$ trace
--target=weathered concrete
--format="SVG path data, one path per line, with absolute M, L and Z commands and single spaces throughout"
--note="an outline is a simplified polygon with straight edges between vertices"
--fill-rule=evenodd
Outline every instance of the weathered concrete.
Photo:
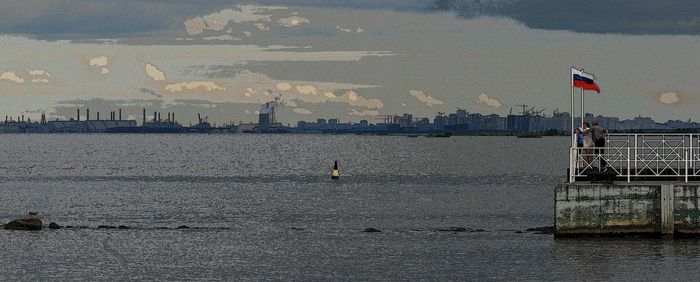
M 700 236 L 700 184 L 676 183 L 663 183 L 646 182 L 642 183 L 604 184 L 577 183 L 557 185 L 555 189 L 555 236 L 602 235 L 628 235 L 671 236 L 675 235 L 688 236 Z

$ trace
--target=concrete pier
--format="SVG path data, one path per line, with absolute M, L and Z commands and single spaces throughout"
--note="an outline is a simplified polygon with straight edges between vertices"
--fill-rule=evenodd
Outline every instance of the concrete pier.
M 678 183 L 641 182 L 635 183 L 607 184 L 579 183 L 560 184 L 555 187 L 555 236 L 559 237 L 576 236 L 618 236 L 637 235 L 659 237 L 688 236 L 700 236 L 700 184 L 686 183 Z

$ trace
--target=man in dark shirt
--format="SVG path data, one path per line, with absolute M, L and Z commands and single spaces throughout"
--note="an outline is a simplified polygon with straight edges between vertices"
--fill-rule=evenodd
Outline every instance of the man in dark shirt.
M 595 154 L 600 156 L 600 169 L 604 169 L 607 167 L 607 163 L 604 158 L 605 150 L 603 149 L 605 146 L 605 137 L 604 128 L 600 127 L 598 121 L 593 121 L 593 125 L 591 128 L 591 136 L 594 143 L 595 148 Z

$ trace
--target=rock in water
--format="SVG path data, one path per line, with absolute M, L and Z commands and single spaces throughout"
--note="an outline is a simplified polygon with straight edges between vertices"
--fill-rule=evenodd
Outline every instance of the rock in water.
M 467 230 L 466 228 L 462 227 L 456 227 L 452 226 L 454 227 L 444 228 L 439 228 L 435 229 L 438 231 L 449 232 L 466 232 Z
M 9 230 L 40 230 L 43 228 L 42 221 L 38 217 L 34 216 L 27 216 L 26 218 L 14 220 L 8 223 L 4 227 L 4 229 Z
M 364 231 L 364 232 L 373 233 L 377 232 L 381 232 L 381 230 L 375 228 L 369 227 L 370 228 L 366 228 Z
M 524 231 L 531 232 L 536 232 L 536 234 L 554 234 L 555 232 L 555 227 L 553 226 L 541 226 L 543 227 L 529 228 Z
M 175 229 L 190 229 L 190 227 L 186 225 L 182 225 L 180 226 L 179 226 Z
M 61 227 L 61 226 L 54 222 L 51 222 L 48 227 L 50 229 L 60 229 Z

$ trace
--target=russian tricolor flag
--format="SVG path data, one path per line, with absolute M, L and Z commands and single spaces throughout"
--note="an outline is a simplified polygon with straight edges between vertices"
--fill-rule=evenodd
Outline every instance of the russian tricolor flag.
M 594 76 L 579 70 L 572 68 L 571 70 L 572 74 L 573 84 L 574 87 L 581 88 L 585 90 L 593 90 L 600 94 L 600 89 L 598 85 L 594 81 Z

